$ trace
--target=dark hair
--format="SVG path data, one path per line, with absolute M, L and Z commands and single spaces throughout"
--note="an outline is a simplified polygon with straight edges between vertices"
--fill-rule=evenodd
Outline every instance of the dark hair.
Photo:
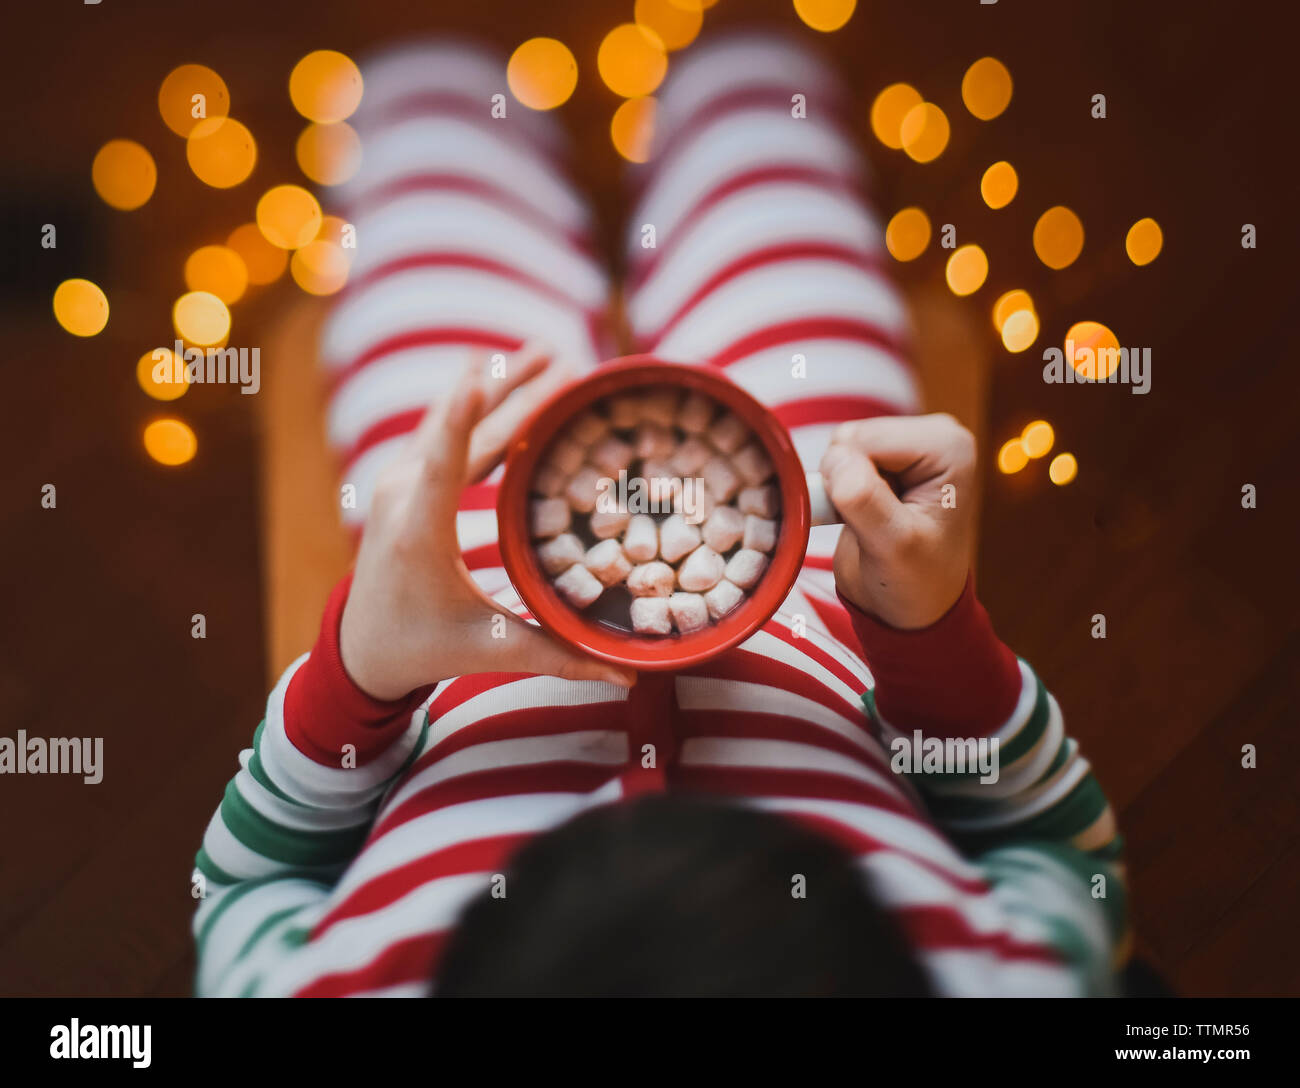
M 504 896 L 480 895 L 467 907 L 443 954 L 435 987 L 437 996 L 929 996 L 929 985 L 892 918 L 874 901 L 853 858 L 837 844 L 777 815 L 705 799 L 659 795 L 591 810 L 525 844 L 506 869 Z M 803 878 L 804 897 L 796 895 L 796 875 Z

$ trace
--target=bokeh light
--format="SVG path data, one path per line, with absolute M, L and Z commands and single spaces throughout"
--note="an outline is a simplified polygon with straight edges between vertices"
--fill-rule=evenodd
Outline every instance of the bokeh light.
M 1022 470 L 1028 462 L 1028 455 L 1024 448 L 1021 438 L 1017 437 L 1004 443 L 999 450 L 997 457 L 997 463 L 999 471 L 1008 475 L 1016 473 Z
M 979 119 L 987 121 L 999 116 L 1009 105 L 1012 95 L 1012 81 L 1009 71 L 1001 62 L 992 57 L 984 57 L 972 64 L 963 77 L 961 91 L 963 101 L 970 113 Z
M 1073 345 L 1073 354 L 1067 351 L 1067 358 L 1078 374 L 1085 378 L 1096 380 L 1105 380 L 1119 365 L 1119 340 L 1113 331 L 1100 322 L 1087 320 L 1074 323 L 1066 333 L 1066 342 Z M 1092 354 L 1081 359 L 1078 356 L 1079 349 L 1090 349 Z
M 258 227 L 269 242 L 284 249 L 297 249 L 315 239 L 321 226 L 322 216 L 319 204 L 312 194 L 300 186 L 286 184 L 273 187 L 262 196 L 256 208 L 256 220 Z
M 992 309 L 992 318 L 994 326 L 1000 334 L 1007 319 L 1013 314 L 1022 310 L 1036 312 L 1032 298 L 1027 291 L 1020 289 L 1013 289 L 999 296 Z
M 145 428 L 143 438 L 145 448 L 150 457 L 162 465 L 177 466 L 192 460 L 197 451 L 197 438 L 192 429 L 182 421 L 172 418 L 164 418 L 149 423 Z
M 1130 260 L 1137 266 L 1143 266 L 1152 262 L 1160 254 L 1163 244 L 1163 235 L 1160 226 L 1153 218 L 1147 217 L 1135 222 L 1127 233 L 1125 247 Z
M 229 112 L 230 98 L 227 86 L 218 74 L 208 67 L 197 64 L 185 64 L 176 68 L 166 76 L 161 85 L 158 96 L 159 111 L 165 124 L 177 135 L 185 138 L 201 120 L 225 117 Z
M 600 76 L 610 90 L 623 97 L 630 98 L 652 94 L 662 81 L 667 71 L 667 58 L 664 46 L 657 35 L 634 23 L 624 23 L 611 30 L 602 41 L 597 54 L 597 65 Z
M 192 291 L 204 291 L 215 295 L 228 305 L 232 304 L 242 297 L 248 286 L 248 271 L 242 258 L 235 250 L 223 245 L 208 245 L 195 250 L 186 260 L 184 274 L 186 286 Z
M 133 210 L 147 202 L 155 190 L 157 179 L 156 165 L 148 150 L 134 140 L 114 139 L 103 145 L 97 153 L 92 163 L 92 182 L 97 193 L 107 204 L 120 210 Z
M 1004 347 L 1011 353 L 1020 353 L 1031 347 L 1036 340 L 1040 330 L 1038 317 L 1032 309 L 1021 309 L 1013 312 L 1006 318 L 1000 331 Z
M 702 9 L 698 6 L 692 8 L 669 0 L 636 0 L 634 10 L 635 22 L 655 34 L 669 51 L 679 50 L 690 44 L 696 37 L 701 29 L 703 17 Z
M 1009 162 L 999 161 L 989 166 L 982 176 L 980 187 L 982 197 L 988 207 L 995 210 L 1006 207 L 1014 198 L 1018 190 L 1018 177 L 1014 168 Z
M 914 160 L 923 163 L 933 161 L 943 152 L 949 142 L 950 128 L 946 114 L 936 104 L 923 102 L 914 106 L 905 114 L 900 129 L 900 138 L 904 152 Z
M 950 289 L 958 296 L 967 296 L 978 290 L 984 283 L 987 277 L 989 268 L 987 257 L 980 246 L 973 244 L 967 244 L 956 249 L 948 259 L 945 272 L 946 280 Z
M 611 119 L 610 130 L 611 139 L 616 149 L 623 158 L 636 163 L 646 162 L 650 156 L 657 102 L 653 97 L 640 97 L 626 100 L 620 105 Z
M 333 50 L 317 50 L 308 54 L 298 61 L 290 75 L 289 92 L 294 107 L 309 120 L 325 124 L 340 122 L 351 116 L 360 104 L 363 93 L 363 82 L 361 72 L 353 61 L 344 54 Z
M 1062 269 L 1073 263 L 1081 253 L 1084 243 L 1084 229 L 1079 217 L 1070 209 L 1064 206 L 1055 206 L 1044 212 L 1035 225 L 1033 233 L 1033 247 L 1040 260 L 1049 267 L 1056 270 Z
M 290 264 L 291 274 L 295 282 L 306 292 L 316 295 L 327 295 L 335 293 L 346 284 L 350 265 L 348 254 L 338 245 L 330 241 L 315 239 L 294 252 Z
M 53 309 L 57 322 L 68 332 L 81 337 L 91 337 L 101 332 L 109 320 L 109 305 L 105 293 L 94 283 L 85 279 L 76 278 L 63 281 L 56 289 L 53 298 Z
M 226 245 L 240 257 L 245 267 L 249 283 L 255 285 L 266 285 L 274 282 L 282 276 L 288 264 L 288 255 L 285 250 L 268 242 L 255 223 L 246 223 L 235 229 L 227 238 Z
M 566 45 L 556 39 L 537 37 L 524 42 L 514 51 L 507 65 L 507 83 L 514 97 L 523 105 L 534 110 L 549 110 L 557 107 L 569 99 L 577 84 L 578 70 L 575 58 Z
M 856 8 L 856 0 L 793 0 L 794 7 L 801 20 L 811 28 L 823 32 L 832 32 L 844 26 L 852 16 Z
M 231 320 L 228 308 L 216 295 L 205 291 L 190 291 L 178 298 L 173 307 L 173 323 L 178 336 L 189 343 L 201 347 L 215 346 L 224 342 L 230 331 Z
M 362 151 L 360 137 L 346 121 L 331 124 L 310 123 L 300 134 L 295 147 L 296 159 L 301 170 L 311 180 L 323 185 L 338 185 L 352 178 L 360 167 Z
M 928 245 L 931 235 L 931 223 L 925 212 L 915 207 L 909 207 L 901 210 L 892 217 L 886 228 L 886 245 L 892 256 L 899 261 L 909 261 L 919 257 Z
M 194 174 L 206 184 L 215 188 L 230 188 L 242 182 L 252 173 L 257 160 L 256 142 L 247 127 L 233 118 L 223 117 L 206 119 L 197 123 L 187 137 L 186 152 L 187 160 Z
M 1050 423 L 1044 420 L 1036 420 L 1026 425 L 1021 434 L 1021 444 L 1027 456 L 1032 459 L 1037 459 L 1046 455 L 1052 448 L 1055 438 L 1054 430 Z
M 189 385 L 187 370 L 182 360 L 179 366 L 173 351 L 168 348 L 160 348 L 140 356 L 136 369 L 136 377 L 141 389 L 151 398 L 161 401 L 176 400 L 187 392 Z
M 1078 467 L 1077 460 L 1073 454 L 1068 452 L 1059 453 L 1050 463 L 1048 471 L 1049 478 L 1054 485 L 1063 486 L 1074 480 L 1077 475 Z
M 901 131 L 903 121 L 908 112 L 923 101 L 919 92 L 909 84 L 899 82 L 889 85 L 877 94 L 871 106 L 870 121 L 873 132 L 881 143 L 894 150 L 901 150 L 903 146 Z

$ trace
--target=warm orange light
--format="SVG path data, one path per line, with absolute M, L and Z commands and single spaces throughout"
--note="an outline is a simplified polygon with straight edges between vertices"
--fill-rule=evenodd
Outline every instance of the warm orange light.
M 701 7 L 684 7 L 672 0 L 636 0 L 634 10 L 635 22 L 655 34 L 669 51 L 679 50 L 690 44 L 697 37 L 702 25 L 703 16 Z
M 53 298 L 53 310 L 57 321 L 66 331 L 80 337 L 91 337 L 102 331 L 108 322 L 109 306 L 105 293 L 95 284 L 88 280 L 77 278 L 63 281 L 55 290 Z
M 298 137 L 295 150 L 299 167 L 308 178 L 322 185 L 335 185 L 343 183 L 355 175 L 361 164 L 361 141 L 355 130 L 346 121 L 332 124 L 310 123 Z
M 136 368 L 137 381 L 144 392 L 152 398 L 162 401 L 169 401 L 177 399 L 185 394 L 189 388 L 188 374 L 183 361 L 178 361 L 172 350 L 164 347 L 141 355 Z
M 618 108 L 612 118 L 610 128 L 611 139 L 616 149 L 622 157 L 632 162 L 641 163 L 646 162 L 650 156 L 656 107 L 656 100 L 652 97 L 642 97 L 625 100 Z
M 988 167 L 981 180 L 981 194 L 986 204 L 991 208 L 996 210 L 1007 206 L 1014 198 L 1018 190 L 1018 177 L 1016 171 L 1009 162 L 999 161 Z
M 1004 321 L 1001 331 L 1002 342 L 1009 352 L 1018 353 L 1025 351 L 1034 343 L 1038 336 L 1040 327 L 1037 315 L 1031 309 L 1023 309 L 1012 312 Z
M 552 38 L 538 37 L 526 41 L 516 48 L 507 65 L 507 83 L 514 97 L 523 105 L 534 110 L 549 110 L 557 107 L 569 99 L 575 89 L 578 77 L 577 63 L 571 51 L 561 42 Z
M 992 318 L 994 326 L 1000 334 L 1006 321 L 1010 316 L 1018 311 L 1025 310 L 1035 312 L 1033 301 L 1028 292 L 1022 289 L 1013 289 L 999 296 L 992 309 Z
M 294 252 L 290 263 L 291 273 L 295 281 L 304 291 L 316 295 L 330 295 L 341 289 L 346 284 L 350 263 L 348 254 L 336 243 L 317 239 Z
M 327 124 L 343 121 L 357 109 L 363 96 L 363 80 L 360 70 L 348 56 L 333 50 L 318 50 L 304 56 L 295 66 L 290 75 L 289 86 L 290 97 L 297 111 L 311 121 Z
M 892 217 L 886 229 L 886 244 L 892 256 L 899 261 L 909 261 L 918 257 L 927 247 L 931 234 L 931 225 L 927 215 L 920 208 L 910 207 L 901 210 Z
M 229 188 L 241 183 L 251 174 L 257 159 L 257 148 L 251 132 L 240 122 L 232 118 L 222 117 L 199 121 L 190 132 L 186 146 L 187 161 L 195 175 L 206 184 L 218 188 Z
M 180 465 L 192 460 L 197 451 L 197 438 L 192 429 L 179 419 L 166 418 L 153 421 L 145 427 L 143 438 L 145 448 L 151 458 L 163 465 L 170 466 Z
M 958 296 L 970 295 L 980 288 L 986 280 L 989 268 L 987 257 L 980 246 L 973 244 L 967 244 L 956 249 L 949 258 L 946 267 L 946 278 L 949 288 Z
M 919 92 L 909 84 L 899 82 L 889 85 L 877 94 L 870 109 L 870 121 L 874 135 L 886 146 L 899 151 L 903 146 L 901 131 L 903 121 L 908 112 L 923 101 Z
M 628 98 L 651 95 L 662 81 L 667 71 L 667 58 L 663 42 L 653 33 L 634 23 L 624 23 L 611 30 L 602 41 L 597 54 L 597 65 L 600 76 L 607 86 L 618 95 Z
M 235 229 L 228 238 L 226 243 L 243 261 L 249 283 L 256 285 L 265 285 L 275 282 L 284 272 L 288 264 L 288 255 L 285 250 L 270 243 L 262 234 L 255 223 L 247 223 Z
M 979 119 L 987 121 L 999 116 L 1009 105 L 1012 95 L 1012 81 L 1009 71 L 1001 62 L 992 57 L 984 57 L 972 64 L 964 75 L 961 90 L 963 101 L 970 112 Z
M 190 291 L 178 298 L 173 307 L 173 322 L 176 332 L 183 340 L 200 347 L 214 346 L 223 342 L 229 334 L 231 323 L 230 313 L 225 304 L 214 294 L 204 291 Z
M 192 291 L 205 291 L 215 295 L 228 305 L 234 303 L 245 293 L 248 283 L 248 272 L 243 260 L 238 253 L 224 245 L 208 245 L 200 248 L 190 255 L 185 264 L 184 276 L 187 287 Z
M 1021 434 L 1021 443 L 1027 456 L 1032 459 L 1037 459 L 1046 455 L 1053 446 L 1055 437 L 1054 430 L 1050 423 L 1044 420 L 1037 420 L 1026 425 Z
M 229 112 L 230 98 L 227 86 L 218 74 L 206 66 L 195 64 L 185 64 L 173 69 L 162 82 L 158 96 L 159 111 L 165 124 L 177 135 L 186 137 L 201 120 L 225 117 Z
M 1119 365 L 1119 340 L 1112 330 L 1102 323 L 1091 321 L 1082 321 L 1072 325 L 1066 334 L 1066 357 L 1079 375 L 1090 380 L 1105 380 Z M 1072 345 L 1073 355 L 1068 349 Z
M 1160 226 L 1153 218 L 1147 217 L 1136 222 L 1128 231 L 1125 244 L 1127 253 L 1131 261 L 1139 267 L 1150 263 L 1160 254 L 1163 244 L 1163 235 Z
M 296 249 L 305 245 L 316 237 L 321 225 L 322 213 L 316 198 L 304 188 L 294 185 L 279 185 L 267 191 L 259 201 L 256 210 L 256 220 L 258 227 L 269 242 L 284 249 Z
M 1044 212 L 1035 225 L 1033 233 L 1033 247 L 1040 260 L 1049 267 L 1058 270 L 1066 267 L 1075 261 L 1081 253 L 1084 243 L 1084 229 L 1079 217 L 1067 207 L 1055 206 Z
M 856 8 L 856 0 L 793 0 L 795 10 L 803 22 L 811 28 L 823 32 L 832 32 L 841 28 L 849 21 Z
M 92 166 L 92 182 L 97 193 L 109 205 L 120 210 L 133 210 L 147 202 L 155 190 L 157 179 L 156 165 L 148 150 L 134 140 L 116 139 L 105 143 L 95 156 Z
M 905 114 L 900 129 L 900 139 L 904 150 L 913 160 L 923 163 L 933 161 L 943 152 L 949 142 L 950 128 L 945 112 L 933 103 L 923 102 L 914 106 Z
M 1068 452 L 1059 453 L 1050 463 L 1048 471 L 1049 478 L 1054 485 L 1063 486 L 1074 480 L 1077 474 L 1078 468 L 1077 460 L 1074 455 Z
M 1002 473 L 1010 475 L 1021 471 L 1028 462 L 1028 455 L 1025 450 L 1021 439 L 1018 437 L 1005 442 L 1000 449 L 997 458 L 997 466 Z

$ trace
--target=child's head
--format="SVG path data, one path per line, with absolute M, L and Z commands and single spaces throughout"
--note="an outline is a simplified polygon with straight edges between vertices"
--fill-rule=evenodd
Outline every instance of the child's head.
M 502 898 L 485 893 L 470 904 L 450 940 L 438 970 L 438 996 L 632 996 L 793 995 L 927 996 L 930 986 L 892 920 L 873 899 L 853 858 L 836 844 L 781 817 L 750 808 L 676 796 L 657 796 L 595 809 L 528 843 L 511 861 Z

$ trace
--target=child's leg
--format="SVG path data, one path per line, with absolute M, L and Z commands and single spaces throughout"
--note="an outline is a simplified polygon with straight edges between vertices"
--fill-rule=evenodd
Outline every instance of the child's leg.
M 627 230 L 630 276 L 628 317 L 640 348 L 668 360 L 714 366 L 766 403 L 789 428 L 806 467 L 814 471 L 834 426 L 845 420 L 917 410 L 917 388 L 906 355 L 906 323 L 902 297 L 886 276 L 882 228 L 863 194 L 864 163 L 835 118 L 840 92 L 826 67 L 794 46 L 758 35 L 738 35 L 693 50 L 677 64 L 662 93 L 656 148 Z M 814 529 L 807 566 L 826 570 L 839 529 Z
M 355 488 L 356 506 L 342 510 L 345 522 L 358 529 L 364 520 L 376 476 L 440 391 L 448 389 L 473 351 L 510 353 L 527 340 L 541 341 L 577 369 L 591 368 L 607 351 L 603 331 L 608 293 L 606 275 L 590 251 L 587 208 L 556 160 L 561 132 L 550 117 L 509 103 L 506 118 L 492 118 L 488 103 L 500 89 L 504 60 L 456 44 L 411 46 L 384 54 L 363 66 L 366 85 L 363 105 L 354 122 L 364 142 L 363 167 L 342 193 L 358 242 L 349 284 L 337 300 L 321 338 L 320 353 L 331 385 L 327 432 L 342 461 L 342 480 Z M 507 585 L 496 547 L 495 481 L 466 490 L 458 526 L 467 562 L 484 588 L 493 593 Z

